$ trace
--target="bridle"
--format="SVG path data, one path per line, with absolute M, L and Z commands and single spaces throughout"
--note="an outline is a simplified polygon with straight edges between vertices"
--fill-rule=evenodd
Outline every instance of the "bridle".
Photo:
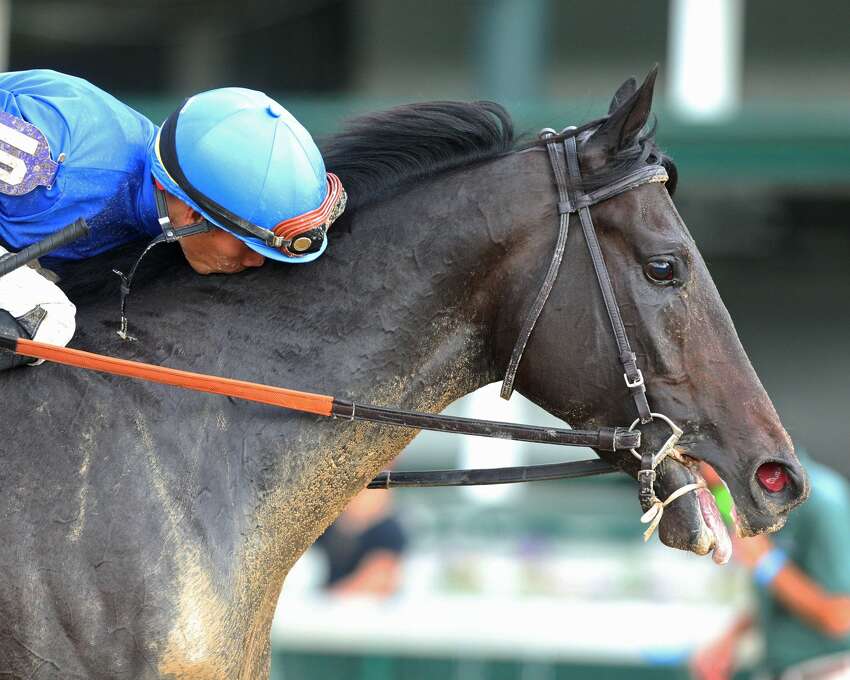
M 335 397 L 195 373 L 0 335 L 0 348 L 25 356 L 194 390 L 244 399 L 329 417 L 405 427 L 543 443 L 589 447 L 606 451 L 628 451 L 639 460 L 639 497 L 644 513 L 640 521 L 650 524 L 644 535 L 648 539 L 659 523 L 665 507 L 684 494 L 704 486 L 703 482 L 684 485 L 662 502 L 654 493 L 657 466 L 668 456 L 683 462 L 675 447 L 684 432 L 665 415 L 652 412 L 647 399 L 644 378 L 631 349 L 590 212 L 591 206 L 647 183 L 668 181 L 667 169 L 654 158 L 599 188 L 584 192 L 576 138 L 580 131 L 569 127 L 559 134 L 547 127 L 540 135 L 547 148 L 558 194 L 559 231 L 555 249 L 543 283 L 525 319 L 508 363 L 501 394 L 506 399 L 511 395 L 522 356 L 557 278 L 566 246 L 571 214 L 578 214 L 615 339 L 626 385 L 634 401 L 638 417 L 627 427 L 604 427 L 586 430 L 551 428 L 416 412 L 355 402 Z M 619 468 L 597 459 L 550 464 L 488 469 L 382 472 L 369 483 L 367 488 L 466 486 L 575 478 L 613 472 Z M 672 433 L 657 452 L 638 452 L 642 439 L 638 424 L 648 424 L 657 418 L 669 427 Z M 122 291 L 122 307 L 127 294 Z
M 678 456 L 673 450 L 684 432 L 664 414 L 652 412 L 647 399 L 645 381 L 629 342 L 609 273 L 598 239 L 590 210 L 590 206 L 648 183 L 665 182 L 669 179 L 666 168 L 658 162 L 648 162 L 600 188 L 584 192 L 577 145 L 578 128 L 568 127 L 559 134 L 549 127 L 540 132 L 540 138 L 545 142 L 558 194 L 559 232 L 552 258 L 541 287 L 526 317 L 510 357 L 501 389 L 501 398 L 510 399 L 520 363 L 529 340 L 555 283 L 565 253 L 571 214 L 578 214 L 617 347 L 625 384 L 633 399 L 638 416 L 626 431 L 635 433 L 638 425 L 661 419 L 671 430 L 671 434 L 656 454 L 649 451 L 638 453 L 637 446 L 628 449 L 641 462 L 638 473 L 639 497 L 645 515 L 640 519 L 650 525 L 645 534 L 647 540 L 660 522 L 664 507 L 685 493 L 702 487 L 701 482 L 680 487 L 663 502 L 653 492 L 657 466 L 668 456 Z M 369 484 L 369 488 L 462 486 L 581 477 L 611 472 L 618 469 L 599 460 L 583 460 L 564 463 L 489 469 L 403 472 L 383 472 Z

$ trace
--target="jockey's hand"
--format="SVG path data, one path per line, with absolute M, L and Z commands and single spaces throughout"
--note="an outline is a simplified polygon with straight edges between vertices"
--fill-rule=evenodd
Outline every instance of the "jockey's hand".
M 222 229 L 214 229 L 207 232 L 185 237 L 179 241 L 185 257 L 194 270 L 200 274 L 222 273 L 227 274 L 240 272 L 250 267 L 259 267 L 264 263 L 265 259 L 262 255 L 251 249 L 243 242 Z
M 772 549 L 773 544 L 769 537 L 763 534 L 744 538 L 740 537 L 735 534 L 732 538 L 734 556 L 738 562 L 751 569 L 758 563 L 760 559 Z
M 12 337 L 25 337 L 52 344 L 64 346 L 72 339 L 75 329 L 75 307 L 59 287 L 32 268 L 23 266 L 0 278 L 0 332 Z M 15 356 L 4 350 L 0 356 L 0 370 L 31 362 Z M 0 247 L 0 255 L 6 254 L 6 250 Z

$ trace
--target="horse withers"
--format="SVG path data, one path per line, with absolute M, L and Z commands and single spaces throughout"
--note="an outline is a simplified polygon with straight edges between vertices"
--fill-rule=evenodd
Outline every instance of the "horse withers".
M 53 365 L 0 376 L 4 402 L 0 425 L 0 671 L 40 678 L 254 678 L 267 675 L 270 656 L 269 629 L 283 579 L 296 560 L 360 489 L 407 444 L 414 432 L 336 421 Z M 77 347 L 95 352 L 416 410 L 434 411 L 501 376 L 551 259 L 558 234 L 558 195 L 543 143 L 516 143 L 508 115 L 497 104 L 415 104 L 362 118 L 324 144 L 327 163 L 349 189 L 350 206 L 326 254 L 310 266 L 264 267 L 233 277 L 198 277 L 175 254 L 146 264 L 132 301 L 132 343 L 117 337 L 117 284 L 109 277 L 115 255 L 65 269 L 66 286 L 79 309 Z M 735 497 L 742 534 L 776 530 L 808 491 L 805 472 L 741 346 L 696 246 L 672 203 L 669 184 L 645 183 L 590 208 L 629 339 L 643 371 L 649 403 L 684 429 L 676 454 L 658 465 L 655 492 L 660 499 L 699 479 L 695 461 L 709 461 Z M 563 264 L 518 367 L 515 389 L 574 426 L 629 425 L 635 416 L 603 300 L 581 229 L 569 231 Z M 647 130 L 654 77 L 639 87 L 630 80 L 618 92 L 608 116 L 574 130 L 585 191 L 609 184 L 647 161 L 664 162 Z M 669 504 L 658 529 L 662 542 L 705 555 L 717 546 L 712 508 L 698 489 Z M 656 450 L 670 433 L 659 422 L 642 427 L 645 446 Z M 598 453 L 634 476 L 639 463 L 631 454 Z M 787 483 L 775 486 L 763 473 L 778 466 Z

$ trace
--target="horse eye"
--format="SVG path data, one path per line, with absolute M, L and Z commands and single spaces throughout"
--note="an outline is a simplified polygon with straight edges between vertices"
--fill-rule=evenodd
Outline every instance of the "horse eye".
M 644 270 L 647 277 L 653 282 L 666 285 L 675 282 L 675 270 L 674 263 L 667 259 L 653 259 L 646 263 Z

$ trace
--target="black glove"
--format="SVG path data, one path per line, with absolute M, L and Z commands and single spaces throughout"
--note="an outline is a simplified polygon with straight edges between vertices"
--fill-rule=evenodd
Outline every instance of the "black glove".
M 32 337 L 28 331 L 6 310 L 0 309 L 0 334 L 10 338 L 20 338 L 31 339 Z M 8 350 L 0 348 L 0 371 L 31 363 L 33 359 L 15 354 Z

